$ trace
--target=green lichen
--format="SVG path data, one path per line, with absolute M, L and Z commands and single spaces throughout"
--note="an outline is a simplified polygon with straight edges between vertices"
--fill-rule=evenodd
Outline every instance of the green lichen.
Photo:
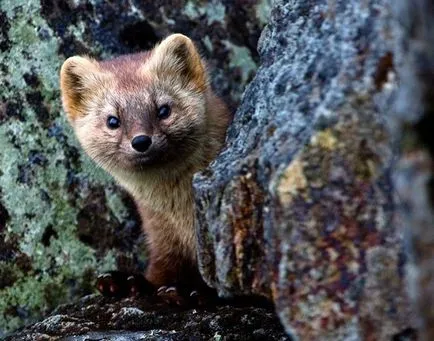
M 202 9 L 197 7 L 197 5 L 192 1 L 188 1 L 184 8 L 184 14 L 191 19 L 196 19 L 200 16 L 204 14 L 204 10 L 203 12 Z
M 56 39 L 53 37 L 43 41 L 38 38 L 37 31 L 43 29 L 49 34 L 52 32 L 43 19 L 39 17 L 40 8 L 38 3 L 29 2 L 25 7 L 17 7 L 15 12 L 9 18 L 9 22 L 12 23 L 9 33 L 9 38 L 12 44 L 11 50 L 6 53 L 0 55 L 0 62 L 9 66 L 8 82 L 13 86 L 6 87 L 1 85 L 2 95 L 9 96 L 15 95 L 8 89 L 20 90 L 27 91 L 27 85 L 23 77 L 24 74 L 29 73 L 33 70 L 37 70 L 43 87 L 47 91 L 52 92 L 58 89 L 58 76 L 59 60 L 56 52 L 58 47 Z M 1 2 L 0 9 L 4 10 L 5 2 Z M 36 55 L 33 51 L 38 51 Z
M 213 1 L 209 4 L 205 8 L 207 19 L 208 24 L 210 25 L 215 22 L 224 23 L 226 10 L 224 5 Z
M 17 18 L 19 23 L 18 25 L 14 25 L 10 31 L 9 34 L 15 41 L 20 41 L 25 44 L 35 44 L 38 40 L 38 38 L 35 31 L 32 27 L 32 26 L 25 22 L 21 20 L 23 18 Z
M 58 74 L 61 62 L 57 54 L 58 42 L 45 22 L 40 16 L 40 1 L 33 1 L 0 1 L 0 10 L 5 12 L 11 25 L 8 36 L 11 42 L 11 49 L 0 55 L 0 64 L 7 66 L 7 83 L 0 82 L 0 93 L 5 100 L 14 99 L 24 104 L 20 114 L 24 120 L 11 119 L 0 125 L 0 162 L 2 169 L 0 176 L 1 202 L 9 213 L 10 219 L 7 224 L 4 241 L 17 239 L 17 253 L 25 255 L 30 259 L 30 270 L 24 273 L 18 266 L 0 265 L 0 271 L 7 274 L 13 282 L 0 289 L 0 336 L 36 318 L 54 308 L 57 304 L 68 301 L 71 295 L 66 281 L 71 280 L 83 281 L 83 275 L 87 272 L 110 270 L 116 269 L 116 256 L 111 250 L 101 260 L 96 257 L 95 250 L 81 242 L 77 237 L 77 214 L 83 198 L 78 198 L 77 206 L 71 206 L 68 193 L 65 189 L 69 172 L 63 161 L 67 158 L 63 145 L 55 138 L 48 136 L 47 129 L 38 117 L 34 108 L 25 104 L 25 96 L 30 90 L 23 76 L 27 74 L 36 74 L 39 82 L 37 91 L 41 94 L 42 100 L 47 106 L 52 123 L 63 128 L 70 146 L 79 147 L 66 121 L 61 109 L 58 85 Z M 79 162 L 83 171 L 77 176 L 89 178 L 90 183 L 105 186 L 113 181 L 105 172 L 96 168 L 90 160 L 81 156 Z M 21 168 L 28 163 L 30 152 L 37 150 L 47 159 L 43 165 L 31 164 L 29 171 L 31 175 L 28 182 L 19 181 Z M 106 190 L 110 207 L 116 208 L 115 216 L 125 217 L 125 209 L 115 191 Z M 56 238 L 51 238 L 48 246 L 40 242 L 48 225 L 56 232 Z M 41 200 L 41 188 L 49 194 L 49 201 Z M 38 30 L 44 30 L 49 38 L 42 39 L 38 36 Z M 90 287 L 89 283 L 80 282 L 83 287 Z M 17 310 L 26 311 L 19 316 Z M 77 37 L 81 34 L 77 28 Z
M 123 202 L 120 198 L 119 196 L 114 194 L 114 189 L 111 185 L 111 187 L 106 187 L 105 190 L 105 195 L 107 199 L 107 205 L 118 220 L 121 221 L 125 219 L 127 217 L 128 213 L 127 209 Z
M 208 35 L 204 37 L 203 41 L 209 52 L 213 52 L 213 45 L 211 40 L 209 36 Z
M 224 5 L 218 2 L 214 1 L 209 1 L 206 5 L 200 6 L 194 1 L 188 1 L 184 8 L 183 13 L 191 19 L 197 19 L 204 15 L 206 16 L 208 25 L 210 25 L 216 22 L 224 24 L 226 15 L 226 9 Z
M 262 25 L 264 25 L 268 23 L 269 18 L 271 10 L 271 0 L 261 0 L 256 6 L 256 15 Z
M 32 13 L 39 15 L 35 10 L 38 8 L 33 1 L 21 0 L 16 0 L 14 1 L 4 1 L 0 2 L 0 8 L 4 11 L 6 12 L 8 18 L 12 18 L 16 12 L 17 10 L 21 10 L 22 12 L 31 14 Z
M 245 84 L 250 78 L 252 74 L 256 71 L 257 67 L 256 63 L 254 61 L 248 48 L 235 45 L 228 41 L 222 41 L 231 52 L 231 61 L 229 66 L 233 68 L 240 68 L 242 73 L 242 83 Z

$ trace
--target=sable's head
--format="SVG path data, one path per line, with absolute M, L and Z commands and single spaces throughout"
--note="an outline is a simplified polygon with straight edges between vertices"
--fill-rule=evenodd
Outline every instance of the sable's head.
M 206 125 L 205 94 L 207 87 L 207 78 L 204 66 L 194 45 L 190 39 L 180 34 L 173 34 L 164 40 L 150 52 L 124 56 L 108 61 L 98 62 L 90 58 L 77 56 L 67 59 L 62 66 L 60 77 L 63 105 L 69 120 L 83 148 L 97 163 L 110 172 L 140 172 L 153 169 L 160 171 L 175 171 L 180 168 L 191 168 L 200 161 L 200 148 L 205 138 Z

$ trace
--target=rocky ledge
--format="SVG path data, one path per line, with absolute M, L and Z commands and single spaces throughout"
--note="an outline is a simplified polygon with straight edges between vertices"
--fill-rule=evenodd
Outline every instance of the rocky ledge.
M 228 305 L 224 304 L 216 305 L 195 309 L 185 309 L 170 307 L 149 298 L 141 298 L 117 300 L 96 295 L 89 295 L 72 304 L 63 305 L 57 308 L 49 317 L 6 338 L 9 341 L 38 340 L 52 340 L 62 337 L 62 340 L 197 340 L 278 340 L 282 341 L 291 340 L 285 333 L 271 307 L 250 305 L 246 302 Z

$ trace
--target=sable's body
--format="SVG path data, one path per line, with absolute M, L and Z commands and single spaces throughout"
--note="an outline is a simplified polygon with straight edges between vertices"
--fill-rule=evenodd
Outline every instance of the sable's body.
M 150 261 L 145 278 L 156 287 L 167 285 L 185 285 L 194 287 L 202 283 L 196 267 L 196 241 L 194 227 L 194 206 L 192 188 L 192 178 L 194 173 L 206 167 L 215 157 L 223 145 L 226 129 L 231 117 L 226 107 L 213 93 L 208 83 L 204 65 L 190 39 L 178 33 L 167 38 L 151 52 L 122 56 L 113 60 L 100 62 L 81 57 L 71 57 L 62 65 L 61 78 L 62 99 L 69 120 L 82 146 L 94 161 L 114 176 L 118 183 L 128 190 L 134 198 L 143 221 L 143 227 L 147 235 L 150 252 Z

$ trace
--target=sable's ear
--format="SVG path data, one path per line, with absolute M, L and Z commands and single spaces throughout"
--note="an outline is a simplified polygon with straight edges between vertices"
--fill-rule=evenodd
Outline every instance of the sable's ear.
M 85 115 L 84 104 L 89 95 L 92 90 L 97 85 L 98 81 L 102 76 L 97 62 L 85 57 L 75 56 L 69 58 L 63 63 L 60 74 L 60 82 L 63 106 L 70 120 L 73 121 L 80 115 Z
M 198 52 L 194 44 L 191 39 L 181 34 L 172 34 L 166 38 L 158 45 L 154 49 L 149 62 L 150 68 L 154 70 L 159 76 L 163 76 L 168 75 L 178 77 L 183 84 L 189 84 L 201 91 L 205 91 L 207 80 L 205 69 Z

